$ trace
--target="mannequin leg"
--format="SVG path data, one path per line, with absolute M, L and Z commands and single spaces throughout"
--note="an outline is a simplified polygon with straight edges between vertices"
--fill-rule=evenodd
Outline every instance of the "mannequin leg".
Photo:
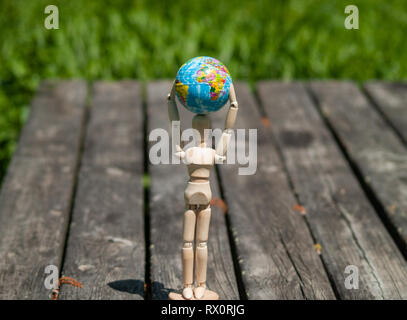
M 204 295 L 206 288 L 207 258 L 208 260 L 207 244 L 211 213 L 211 209 L 208 205 L 206 208 L 202 209 L 200 208 L 197 214 L 197 219 L 196 242 L 197 240 L 196 249 L 196 275 L 197 287 L 194 291 L 195 298 L 200 299 Z
M 183 237 L 182 260 L 183 274 L 184 288 L 182 294 L 185 299 L 191 299 L 193 295 L 193 289 L 192 291 L 194 281 L 193 280 L 194 258 L 193 245 L 195 234 L 196 215 L 191 206 L 188 206 L 184 214 L 183 229 Z

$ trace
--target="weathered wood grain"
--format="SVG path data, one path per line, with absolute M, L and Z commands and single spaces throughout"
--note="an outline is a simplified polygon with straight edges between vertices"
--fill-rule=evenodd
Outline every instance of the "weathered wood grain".
M 182 276 L 181 259 L 183 214 L 185 210 L 184 192 L 188 178 L 186 167 L 181 164 L 161 165 L 150 165 L 149 170 L 151 179 L 150 194 L 151 251 L 151 265 L 152 299 L 167 299 L 169 291 L 182 291 Z M 238 299 L 239 297 L 225 222 L 222 210 L 216 206 L 212 206 L 212 214 L 208 245 L 208 287 L 219 294 L 220 299 Z M 148 133 L 157 128 L 161 128 L 169 132 L 169 126 L 166 98 L 171 86 L 171 82 L 167 81 L 148 83 L 147 90 Z M 192 115 L 179 105 L 181 120 L 184 128 L 190 128 Z M 212 171 L 211 185 L 214 198 L 219 197 L 219 192 L 217 182 Z M 156 143 L 151 141 L 150 145 Z
M 0 195 L 0 299 L 49 299 L 50 291 L 45 288 L 44 283 L 46 275 L 43 271 L 48 264 L 60 267 L 77 166 L 85 113 L 86 95 L 86 83 L 82 81 L 43 82 L 32 104 L 29 118 L 22 131 L 18 147 L 9 166 Z
M 235 85 L 239 106 L 239 112 L 236 127 L 246 129 L 246 136 L 248 129 L 257 129 L 257 172 L 253 175 L 238 175 L 238 167 L 247 165 L 218 165 L 236 245 L 238 253 L 243 282 L 249 299 L 336 299 L 321 261 L 314 249 L 314 245 L 311 235 L 303 218 L 292 210 L 296 200 L 289 185 L 288 180 L 277 152 L 273 144 L 267 122 L 261 122 L 261 118 L 256 106 L 256 102 L 247 84 L 239 83 Z M 214 127 L 223 129 L 226 109 L 225 107 L 223 111 L 212 115 Z M 238 150 L 242 153 L 246 148 L 240 144 Z M 244 137 L 239 143 L 244 142 Z
M 329 131 L 325 126 L 304 86 L 298 83 L 263 82 L 258 85 L 259 95 L 271 122 L 271 128 L 278 143 L 294 187 L 302 205 L 306 208 L 306 218 L 315 238 L 322 246 L 322 258 L 341 298 L 348 299 L 407 299 L 407 265 L 364 193 Z M 349 264 L 359 268 L 359 290 L 350 290 L 345 287 L 345 269 Z
M 364 87 L 367 92 L 384 115 L 393 125 L 402 137 L 405 143 L 407 143 L 407 83 L 393 82 L 376 82 L 370 82 L 365 84 Z
M 142 184 L 143 166 L 143 117 L 140 85 L 133 81 L 110 82 L 98 82 L 94 85 L 90 117 L 80 169 L 78 184 L 63 269 L 63 274 L 83 283 L 83 288 L 76 288 L 66 285 L 61 286 L 60 299 L 142 299 L 145 274 L 145 252 L 143 214 L 143 188 Z
M 379 200 L 383 208 L 383 217 L 390 228 L 405 255 L 407 254 L 407 149 L 393 131 L 371 105 L 359 89 L 353 83 L 332 81 L 333 82 L 316 82 L 311 84 L 311 89 L 319 102 L 323 115 L 328 121 L 343 145 L 349 157 L 361 173 L 363 182 L 372 190 L 375 198 Z

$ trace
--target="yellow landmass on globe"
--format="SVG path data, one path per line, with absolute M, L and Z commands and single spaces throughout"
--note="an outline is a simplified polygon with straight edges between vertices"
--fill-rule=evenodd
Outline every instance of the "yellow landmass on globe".
M 189 89 L 188 85 L 186 85 L 181 82 L 177 82 L 176 85 L 176 91 L 181 100 L 183 104 L 186 104 L 186 100 L 188 93 L 188 89 Z

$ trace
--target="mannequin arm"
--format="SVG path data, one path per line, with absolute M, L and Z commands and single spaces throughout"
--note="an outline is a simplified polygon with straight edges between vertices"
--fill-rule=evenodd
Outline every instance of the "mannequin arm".
M 180 122 L 180 118 L 177 105 L 176 103 L 175 94 L 175 81 L 172 86 L 171 91 L 167 96 L 168 112 L 171 125 L 173 121 L 177 121 Z M 182 159 L 185 157 L 185 153 L 181 147 L 181 146 L 177 144 L 176 147 L 176 151 L 175 155 L 180 158 Z M 177 134 L 180 136 L 180 126 L 176 126 L 176 130 L 178 130 Z
M 176 121 L 180 121 L 180 119 L 177 105 L 175 99 L 175 81 L 172 86 L 171 91 L 168 95 L 167 97 L 168 111 L 170 122 Z
M 230 106 L 226 118 L 225 124 L 225 128 L 222 134 L 221 138 L 216 147 L 216 153 L 218 160 L 225 160 L 225 157 L 229 143 L 233 130 L 235 123 L 238 110 L 238 103 L 236 99 L 236 96 L 233 84 L 231 84 L 229 94 Z

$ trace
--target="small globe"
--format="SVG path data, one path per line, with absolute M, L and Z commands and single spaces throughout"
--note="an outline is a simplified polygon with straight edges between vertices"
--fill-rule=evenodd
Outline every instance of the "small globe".
M 192 112 L 199 114 L 203 114 L 217 111 L 226 104 L 229 97 L 229 91 L 232 80 L 228 70 L 225 65 L 216 59 L 204 56 L 193 58 L 183 64 L 177 73 L 175 83 L 176 95 L 183 106 Z

